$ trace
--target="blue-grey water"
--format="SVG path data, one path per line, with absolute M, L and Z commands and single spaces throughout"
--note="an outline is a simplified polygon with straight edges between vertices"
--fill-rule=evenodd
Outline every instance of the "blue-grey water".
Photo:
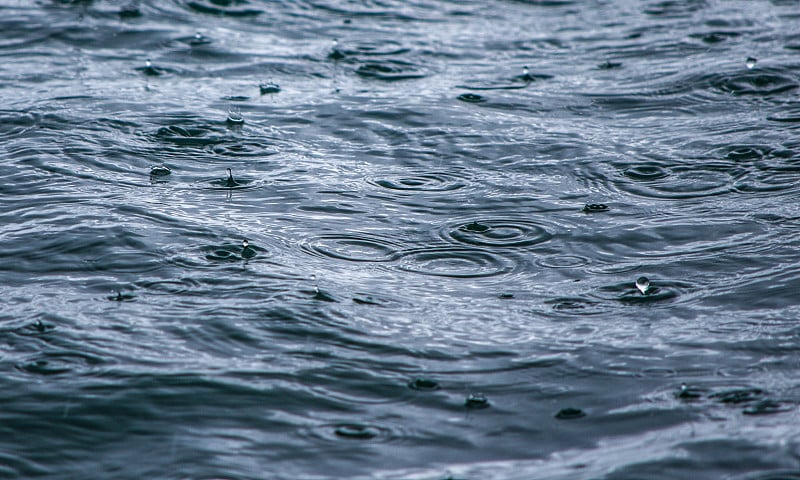
M 800 479 L 800 2 L 793 0 L 83 0 L 0 0 L 0 478 L 227 479 L 695 479 L 768 480 Z

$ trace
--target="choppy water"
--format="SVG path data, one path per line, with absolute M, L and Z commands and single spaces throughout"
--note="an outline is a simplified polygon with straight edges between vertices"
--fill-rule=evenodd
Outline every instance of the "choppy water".
M 0 478 L 361 479 L 800 479 L 800 202 L 800 5 L 797 1 L 265 0 L 0 1 L 0 299 Z M 633 283 L 643 275 L 652 283 L 643 295 Z

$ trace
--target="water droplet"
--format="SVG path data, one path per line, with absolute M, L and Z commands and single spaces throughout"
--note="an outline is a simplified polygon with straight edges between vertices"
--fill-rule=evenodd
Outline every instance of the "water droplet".
M 650 282 L 648 278 L 643 276 L 637 279 L 635 283 L 636 288 L 644 295 L 646 294 L 650 287 Z
M 753 57 L 747 57 L 746 62 L 746 67 L 749 69 L 753 69 L 755 66 L 757 62 L 757 59 Z
M 150 68 L 152 68 L 152 63 L 150 59 L 148 57 L 145 62 L 145 67 L 149 69 Z
M 464 405 L 468 408 L 477 409 L 481 409 L 488 408 L 490 405 L 489 401 L 487 397 L 481 394 L 470 394 L 467 398 Z
M 245 240 L 242 241 L 242 245 L 243 249 L 247 249 L 249 246 L 249 241 L 245 239 Z

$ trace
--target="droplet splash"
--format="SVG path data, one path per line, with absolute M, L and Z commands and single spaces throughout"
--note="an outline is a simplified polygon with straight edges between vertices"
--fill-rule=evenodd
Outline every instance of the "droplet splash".
M 755 66 L 757 62 L 757 59 L 753 57 L 747 57 L 746 62 L 745 64 L 748 69 L 753 69 Z
M 533 75 L 531 75 L 530 71 L 528 67 L 529 66 L 524 66 L 522 75 L 519 78 L 523 81 L 529 83 L 535 81 L 535 79 Z
M 345 53 L 344 53 L 338 48 L 339 44 L 338 39 L 333 39 L 332 43 L 332 47 L 330 52 L 328 58 L 332 60 L 340 60 L 346 57 Z
M 155 165 L 150 167 L 150 176 L 166 176 L 171 174 L 171 169 L 164 165 Z
M 489 401 L 487 397 L 481 394 L 470 394 L 465 401 L 465 407 L 472 409 L 481 409 L 488 408 L 490 405 Z
M 278 93 L 282 90 L 279 85 L 271 81 L 267 82 L 264 82 L 259 85 L 261 95 L 272 94 Z
M 244 124 L 245 120 L 238 107 L 233 107 L 228 111 L 227 120 L 228 125 L 233 126 L 239 126 Z
M 242 251 L 241 256 L 245 259 L 249 259 L 255 256 L 256 252 L 254 248 L 250 247 L 250 242 L 246 239 L 245 238 L 242 242 Z
M 583 209 L 583 212 L 588 213 L 605 212 L 609 210 L 609 209 L 608 205 L 604 204 L 586 204 Z
M 650 282 L 648 278 L 643 276 L 637 279 L 635 283 L 636 288 L 642 293 L 640 294 L 646 295 L 648 291 L 650 288 Z
M 228 187 L 234 187 L 239 185 L 239 184 L 234 178 L 232 174 L 232 170 L 229 168 L 227 169 L 229 176 L 228 174 L 228 178 L 225 181 L 225 186 Z
M 575 419 L 584 417 L 586 414 L 580 409 L 571 407 L 567 407 L 560 410 L 555 416 L 555 418 L 565 420 Z
M 189 44 L 193 46 L 197 46 L 206 45 L 211 43 L 211 40 L 203 35 L 201 32 L 196 32 L 194 36 L 189 42 Z

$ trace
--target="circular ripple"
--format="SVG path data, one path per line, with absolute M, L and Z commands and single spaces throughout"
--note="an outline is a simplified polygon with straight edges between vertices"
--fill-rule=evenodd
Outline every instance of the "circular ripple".
M 764 72 L 762 73 L 752 73 L 735 76 L 721 76 L 712 78 L 710 82 L 713 87 L 723 92 L 735 95 L 745 95 L 768 96 L 780 94 L 794 90 L 798 88 L 798 84 L 789 77 L 777 72 Z
M 403 254 L 398 268 L 404 271 L 427 275 L 458 278 L 469 278 L 486 277 L 504 274 L 513 270 L 514 265 L 510 260 L 488 251 L 476 249 L 443 247 L 408 251 Z
M 552 255 L 540 258 L 536 262 L 536 264 L 542 267 L 549 268 L 575 268 L 584 266 L 590 263 L 590 259 L 581 256 L 573 255 Z
M 532 222 L 510 219 L 489 219 L 487 220 L 478 220 L 446 227 L 440 235 L 445 239 L 468 245 L 491 247 L 519 247 L 528 246 L 545 242 L 551 239 L 552 235 L 544 227 Z
M 359 423 L 335 423 L 321 425 L 307 429 L 304 433 L 307 436 L 318 441 L 331 442 L 354 441 L 387 442 L 398 438 L 398 435 L 388 428 L 369 424 Z
M 661 280 L 657 281 L 651 281 L 651 285 L 646 294 L 642 294 L 637 288 L 633 282 L 628 282 L 602 287 L 595 292 L 595 296 L 607 300 L 614 300 L 625 304 L 634 305 L 652 304 L 670 302 L 688 294 L 691 288 L 690 285 L 678 282 Z
M 743 169 L 726 165 L 711 165 L 707 163 L 701 166 L 673 166 L 666 170 L 660 167 L 642 167 L 628 168 L 623 173 L 627 180 L 616 182 L 618 188 L 623 191 L 643 197 L 671 199 L 684 199 L 718 195 L 734 191 L 734 181 L 746 173 Z
M 423 78 L 426 76 L 426 72 L 420 71 L 420 67 L 411 63 L 397 60 L 375 61 L 365 63 L 359 66 L 356 70 L 356 74 L 367 78 L 371 78 L 384 81 L 394 81 Z
M 669 176 L 669 171 L 659 166 L 653 165 L 639 165 L 641 166 L 630 167 L 622 172 L 625 176 L 638 181 L 651 181 L 663 178 Z
M 378 178 L 369 179 L 368 182 L 374 185 L 384 188 L 396 191 L 412 193 L 423 192 L 442 192 L 456 190 L 464 187 L 467 184 L 463 180 L 449 174 L 441 172 L 431 172 L 427 173 L 423 173 L 407 175 L 401 174 L 385 176 Z
M 376 235 L 357 233 L 352 234 L 330 234 L 319 236 L 308 240 L 300 247 L 307 253 L 335 259 L 356 262 L 388 262 L 397 259 L 400 255 L 401 245 L 393 240 Z
M 580 297 L 558 297 L 543 302 L 550 306 L 554 312 L 567 315 L 596 315 L 606 313 L 608 309 L 603 307 L 598 302 Z

